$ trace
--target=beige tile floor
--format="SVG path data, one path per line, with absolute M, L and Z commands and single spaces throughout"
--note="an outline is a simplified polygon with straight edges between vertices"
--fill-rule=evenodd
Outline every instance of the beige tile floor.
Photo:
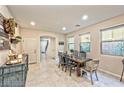
M 55 60 L 48 58 L 44 58 L 40 63 L 34 64 L 29 65 L 29 69 L 27 78 L 26 82 L 26 86 L 29 87 L 93 87 L 91 86 L 96 87 L 124 87 L 124 82 L 120 82 L 119 79 L 104 73 L 100 72 L 98 72 L 99 82 L 98 80 L 97 82 L 95 77 L 93 77 L 94 81 L 94 85 L 91 85 L 90 79 L 88 77 L 90 76 L 78 77 L 77 77 L 75 72 L 74 71 L 71 77 L 69 75 L 69 71 L 65 72 L 60 69 L 55 62 Z

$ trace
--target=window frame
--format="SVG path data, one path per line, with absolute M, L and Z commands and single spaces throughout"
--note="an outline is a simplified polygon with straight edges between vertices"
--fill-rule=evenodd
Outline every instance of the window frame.
M 67 36 L 67 41 L 68 51 L 70 52 L 69 46 L 70 44 L 74 44 L 74 49 L 75 47 L 75 40 L 74 42 L 74 43 L 69 43 L 68 40 L 70 38 L 74 38 L 75 39 L 74 36 L 69 36 L 68 38 Z
M 100 29 L 100 38 L 101 36 L 100 41 L 100 54 L 102 55 L 115 56 L 120 57 L 124 57 L 124 55 L 120 55 L 110 54 L 104 54 L 102 51 L 102 43 L 105 42 L 119 42 L 123 41 L 124 43 L 124 39 L 122 40 L 114 40 L 102 41 L 102 32 L 105 31 L 109 30 L 110 29 L 111 30 L 116 29 L 122 27 L 124 27 L 124 24 L 121 24 L 117 25 L 109 27 L 102 29 Z
M 83 35 L 89 34 L 90 36 L 90 42 L 84 42 L 86 43 L 90 43 L 89 51 L 85 53 L 90 53 L 91 51 L 91 33 L 90 32 L 86 32 L 86 33 L 79 34 L 79 36 L 81 39 L 82 34 Z M 82 40 L 80 39 L 79 47 L 79 48 L 81 52 L 81 43 L 84 43 L 80 41 Z

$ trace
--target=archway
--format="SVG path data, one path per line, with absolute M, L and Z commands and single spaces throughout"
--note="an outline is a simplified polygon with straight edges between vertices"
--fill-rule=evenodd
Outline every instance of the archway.
M 47 58 L 51 59 L 55 59 L 56 55 L 57 47 L 56 41 L 56 37 L 50 36 L 40 36 L 40 61 L 44 61 L 42 59 L 46 58 L 49 59 Z

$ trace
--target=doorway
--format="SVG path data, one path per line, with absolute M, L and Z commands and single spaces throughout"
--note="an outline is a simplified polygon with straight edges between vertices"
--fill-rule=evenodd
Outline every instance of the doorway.
M 42 62 L 44 59 L 55 59 L 56 51 L 56 42 L 54 41 L 56 41 L 54 37 L 50 37 L 46 36 L 47 37 L 44 36 L 40 37 L 40 58 Z
M 46 54 L 49 44 L 49 40 L 47 39 L 41 39 L 40 43 L 41 41 L 41 52 L 42 54 Z

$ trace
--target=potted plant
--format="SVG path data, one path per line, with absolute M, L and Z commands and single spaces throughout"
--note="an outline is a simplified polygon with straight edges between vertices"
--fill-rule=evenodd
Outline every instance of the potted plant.
M 10 19 L 4 18 L 3 24 L 4 26 L 4 30 L 6 33 L 12 35 L 10 36 L 14 36 L 15 32 L 15 27 L 17 27 L 17 23 L 15 22 L 14 18 L 8 18 Z
M 70 50 L 71 56 L 72 57 L 74 53 L 74 50 L 72 49 Z

